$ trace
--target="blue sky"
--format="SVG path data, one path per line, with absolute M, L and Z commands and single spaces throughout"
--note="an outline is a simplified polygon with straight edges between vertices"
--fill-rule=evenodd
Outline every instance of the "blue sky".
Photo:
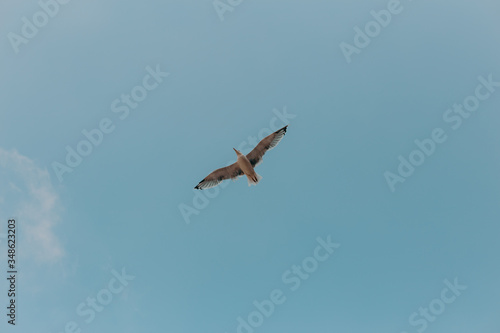
M 7 218 L 18 220 L 18 287 L 16 329 L 8 324 L 4 313 L 0 322 L 1 331 L 79 332 L 285 332 L 499 332 L 500 302 L 498 252 L 500 180 L 499 129 L 500 86 L 499 4 L 494 1 L 313 1 L 222 1 L 217 12 L 212 1 L 90 1 L 51 5 L 52 16 L 42 14 L 38 1 L 0 2 L 0 204 L 0 267 L 5 272 Z M 263 178 L 258 186 L 248 188 L 246 178 L 208 192 L 196 192 L 192 188 L 211 171 L 235 159 L 233 148 L 289 123 L 287 135 L 256 170 Z M 373 36 L 367 46 L 356 46 L 356 26 L 366 33 L 367 23 Z M 74 168 L 67 165 L 67 148 L 88 153 Z M 41 22 L 37 33 L 28 38 L 24 19 Z M 87 145 L 82 131 L 108 130 L 93 137 L 98 145 Z M 7 306 L 7 280 L 0 282 L 0 303 Z M 391 20 L 374 24 L 373 10 L 382 17 L 392 9 Z M 412 160 L 415 164 L 405 177 L 397 170 Z M 347 56 L 340 46 L 348 44 L 357 51 Z M 268 316 L 258 310 L 253 301 L 268 307 Z M 125 102 L 126 95 L 135 95 L 141 102 Z M 428 155 L 414 142 L 427 143 Z M 437 128 L 442 142 L 431 141 Z M 64 166 L 68 172 L 58 173 L 54 165 Z M 336 247 L 321 246 L 329 239 Z M 279 300 L 271 310 L 269 299 Z M 465 103 L 470 110 L 454 108 Z

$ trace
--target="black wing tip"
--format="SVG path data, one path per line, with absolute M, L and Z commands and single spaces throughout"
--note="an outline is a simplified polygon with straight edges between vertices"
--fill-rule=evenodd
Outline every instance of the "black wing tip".
M 278 132 L 284 131 L 285 134 L 287 130 L 287 127 L 290 125 L 287 125 L 282 128 L 276 131 L 275 133 L 280 133 Z
M 193 188 L 195 189 L 202 190 L 201 186 L 200 188 L 201 183 L 206 179 L 203 179 L 203 180 L 199 182 L 200 183 Z

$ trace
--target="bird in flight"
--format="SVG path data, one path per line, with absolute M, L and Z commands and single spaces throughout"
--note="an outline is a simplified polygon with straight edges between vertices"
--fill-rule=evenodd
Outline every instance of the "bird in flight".
M 237 178 L 243 174 L 247 176 L 248 180 L 248 185 L 255 185 L 263 178 L 255 172 L 254 167 L 261 163 L 265 153 L 273 148 L 281 141 L 285 134 L 288 126 L 288 125 L 263 138 L 259 143 L 250 153 L 245 156 L 239 151 L 233 148 L 237 156 L 237 161 L 231 165 L 215 170 L 202 180 L 195 188 L 201 190 L 211 188 L 217 186 L 224 180 Z

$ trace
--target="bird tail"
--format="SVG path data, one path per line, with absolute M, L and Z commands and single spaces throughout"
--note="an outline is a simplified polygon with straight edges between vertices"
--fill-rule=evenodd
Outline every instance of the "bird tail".
M 248 186 L 255 185 L 259 184 L 258 183 L 263 177 L 255 173 L 255 177 L 247 176 L 248 182 Z

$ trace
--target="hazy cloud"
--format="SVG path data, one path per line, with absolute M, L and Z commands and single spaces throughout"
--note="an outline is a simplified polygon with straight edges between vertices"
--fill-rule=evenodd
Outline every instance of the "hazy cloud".
M 13 217 L 18 220 L 19 253 L 23 256 L 27 256 L 34 259 L 38 262 L 56 262 L 64 256 L 64 251 L 54 232 L 54 228 L 60 219 L 61 208 L 59 197 L 52 185 L 48 171 L 37 166 L 34 161 L 14 150 L 8 151 L 0 148 L 0 207 L 1 229 L 5 234 L 6 219 Z

